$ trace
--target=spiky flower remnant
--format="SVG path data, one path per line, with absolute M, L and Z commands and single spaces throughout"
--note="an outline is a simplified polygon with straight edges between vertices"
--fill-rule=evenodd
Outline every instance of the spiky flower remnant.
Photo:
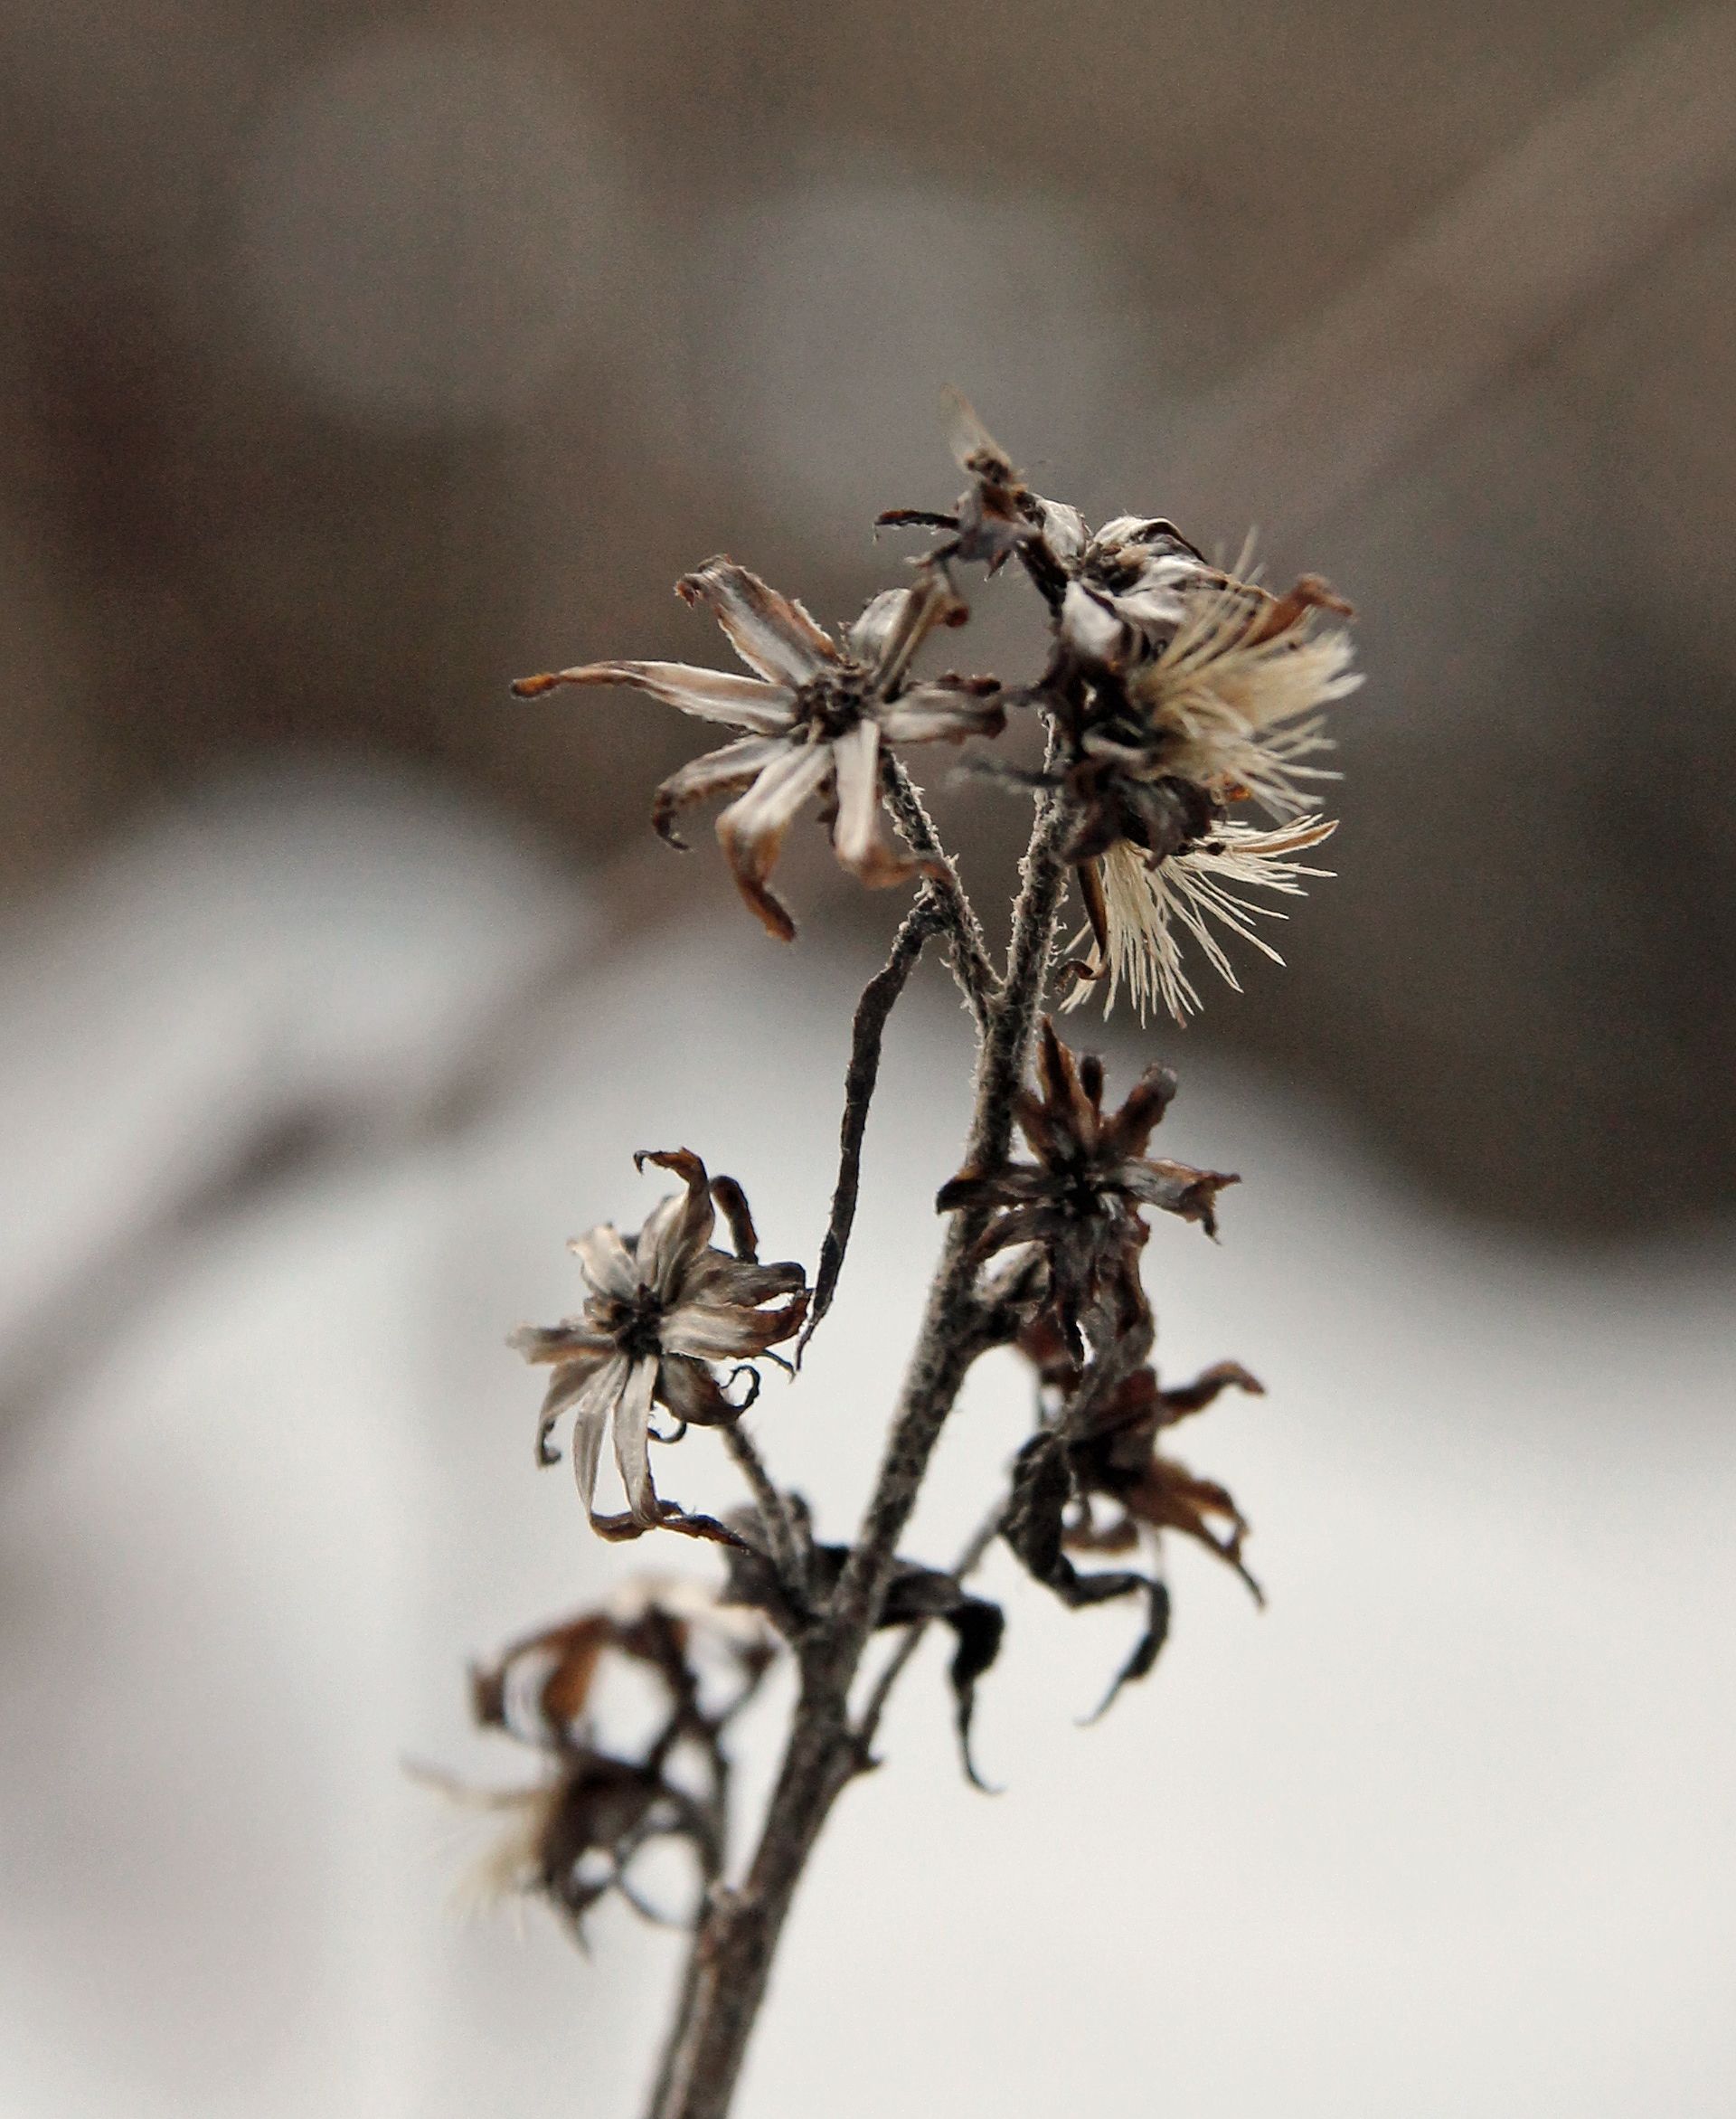
M 1222 937 L 1246 941 L 1281 963 L 1254 922 L 1282 915 L 1257 894 L 1300 894 L 1304 878 L 1327 875 L 1292 857 L 1328 837 L 1335 826 L 1309 809 L 1308 784 L 1336 777 L 1312 762 L 1331 748 L 1319 716 L 1361 685 L 1347 633 L 1322 617 L 1349 618 L 1351 608 L 1318 576 L 1304 576 L 1282 597 L 1234 572 L 1216 568 L 1165 518 L 1126 516 L 1091 534 L 1076 510 L 1032 492 L 980 424 L 964 424 L 958 455 L 972 483 L 949 515 L 899 511 L 883 520 L 932 524 L 953 533 L 941 553 L 1021 561 L 1050 606 L 1052 657 L 1036 694 L 1054 716 L 1058 753 L 1042 774 L 989 763 L 984 771 L 1017 785 L 1065 787 L 1078 813 L 1066 849 L 1087 918 L 1073 945 L 1071 1007 L 1102 979 L 1107 1008 L 1125 984 L 1142 1017 L 1158 1001 L 1179 1021 L 1201 1004 L 1181 960 L 1186 936 L 1233 989 L 1239 986 Z M 1287 828 L 1264 832 L 1229 813 L 1251 799 Z
M 540 1897 L 561 1912 L 582 1941 L 584 1915 L 613 1892 L 647 1917 L 660 1917 L 639 1894 L 629 1873 L 639 1854 L 656 1841 L 676 1841 L 692 1851 L 703 1884 L 717 1878 L 723 1854 L 728 1768 L 721 1748 L 724 1730 L 754 1693 L 773 1660 L 770 1632 L 750 1613 L 725 1609 L 676 1583 L 652 1585 L 517 1641 L 495 1661 L 471 1671 L 471 1707 L 478 1727 L 505 1733 L 538 1758 L 539 1778 L 517 1788 L 477 1790 L 444 1774 L 421 1774 L 459 1805 L 503 1821 L 458 1887 L 459 1905 L 485 1909 L 517 1898 Z M 663 1705 L 650 1737 L 627 1750 L 610 1750 L 592 1711 L 599 1677 L 612 1660 L 648 1674 Z M 723 1698 L 708 1700 L 701 1664 L 706 1657 L 727 1670 Z M 690 1752 L 693 1770 L 679 1770 Z
M 1042 1022 L 1038 1058 L 1039 1094 L 1021 1090 L 1012 1110 L 1035 1160 L 984 1169 L 967 1167 L 940 1188 L 936 1206 L 946 1212 L 981 1206 L 995 1210 L 972 1245 L 973 1255 L 983 1261 L 1013 1245 L 1036 1245 L 1048 1269 L 1044 1294 L 1071 1346 L 1080 1345 L 1081 1320 L 1094 1309 L 1107 1309 L 1113 1322 L 1137 1297 L 1139 1253 L 1148 1234 L 1140 1210 L 1152 1206 L 1200 1225 L 1215 1236 L 1217 1195 L 1238 1178 L 1147 1156 L 1145 1150 L 1176 1090 L 1175 1075 L 1160 1063 L 1148 1069 L 1117 1112 L 1105 1116 L 1103 1063 L 1093 1054 L 1076 1061 L 1047 1018 Z

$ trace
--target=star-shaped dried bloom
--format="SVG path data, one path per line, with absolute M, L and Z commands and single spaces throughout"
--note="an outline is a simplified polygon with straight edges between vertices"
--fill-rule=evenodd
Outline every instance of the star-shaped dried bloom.
M 633 1238 L 605 1224 L 571 1243 L 590 1292 L 580 1315 L 551 1328 L 522 1327 L 509 1341 L 527 1360 L 553 1367 L 536 1430 L 539 1462 L 560 1461 L 549 1440 L 554 1424 L 570 1406 L 575 1414 L 572 1450 L 577 1481 L 593 1528 L 609 1539 L 632 1538 L 659 1525 L 727 1542 L 731 1535 L 708 1517 L 692 1515 L 657 1496 L 649 1466 L 652 1405 L 665 1405 L 682 1424 L 728 1424 L 744 1409 L 727 1396 L 711 1365 L 721 1362 L 750 1363 L 797 1331 L 808 1303 L 804 1269 L 793 1262 L 760 1264 L 747 1203 L 733 1179 L 710 1178 L 697 1155 L 680 1149 L 635 1156 L 679 1175 L 687 1189 L 661 1202 Z M 604 1434 L 609 1430 L 627 1506 L 624 1513 L 599 1514 L 595 1496 Z M 719 1206 L 730 1223 L 735 1255 L 712 1244 Z
M 659 662 L 606 661 L 519 681 L 513 688 L 522 696 L 535 696 L 557 686 L 629 685 L 698 717 L 737 728 L 742 738 L 691 762 L 662 783 L 654 799 L 653 822 L 665 837 L 680 847 L 675 823 L 684 809 L 712 796 L 733 797 L 717 819 L 717 835 L 743 897 L 772 934 L 792 940 L 795 922 L 768 884 L 790 825 L 810 797 L 830 812 L 833 847 L 841 864 L 871 887 L 893 884 L 911 875 L 917 864 L 895 853 L 884 836 L 880 812 L 889 747 L 995 735 L 1005 724 L 998 686 L 991 679 L 949 676 L 911 682 L 910 663 L 922 642 L 939 627 L 961 622 L 966 610 L 936 565 L 924 566 L 912 585 L 879 594 L 836 643 L 798 602 L 778 594 L 750 572 L 720 555 L 676 584 L 684 601 L 711 609 L 751 676 Z
M 1146 1145 L 1176 1089 L 1174 1073 L 1160 1064 L 1148 1068 L 1113 1115 L 1103 1112 L 1104 1071 L 1100 1058 L 1088 1054 L 1076 1062 L 1047 1017 L 1041 1026 L 1037 1068 L 1041 1094 L 1024 1089 L 1014 1102 L 1014 1115 L 1035 1159 L 991 1170 L 965 1169 L 941 1188 L 939 1209 L 993 1208 L 974 1251 L 980 1260 L 1021 1243 L 1039 1245 L 1048 1267 L 1050 1300 L 1071 1347 L 1080 1344 L 1080 1323 L 1094 1309 L 1120 1313 L 1137 1306 L 1137 1258 L 1147 1235 L 1141 1210 L 1151 1206 L 1201 1225 L 1214 1236 L 1216 1195 L 1237 1177 L 1146 1156 Z

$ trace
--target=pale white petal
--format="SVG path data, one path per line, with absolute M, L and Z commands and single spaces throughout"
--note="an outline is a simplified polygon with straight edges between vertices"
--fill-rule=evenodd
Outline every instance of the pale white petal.
M 561 686 L 632 686 L 653 697 L 695 716 L 762 734 L 774 734 L 790 726 L 795 695 L 788 685 L 681 664 L 637 661 L 608 661 L 557 672 L 545 678 L 525 679 L 519 688 L 538 693 Z
M 939 740 L 958 742 L 973 734 L 994 733 L 1003 725 L 1004 710 L 996 697 L 984 698 L 955 687 L 938 684 L 917 686 L 875 712 L 883 735 L 887 742 L 913 743 Z
M 820 788 L 833 769 L 831 746 L 822 742 L 787 747 L 760 775 L 754 785 L 727 809 L 718 819 L 719 837 L 750 842 L 769 832 L 780 840 L 804 801 Z
M 639 1285 L 640 1274 L 618 1229 L 605 1223 L 570 1242 L 568 1248 L 578 1256 L 585 1281 L 599 1293 L 630 1301 Z
M 578 1402 L 572 1443 L 573 1463 L 578 1490 L 588 1513 L 594 1513 L 594 1499 L 602 1444 L 610 1417 L 628 1380 L 629 1364 L 626 1356 L 617 1355 L 595 1373 Z
M 703 1182 L 702 1165 L 692 1187 L 662 1201 L 648 1218 L 635 1250 L 642 1275 L 662 1303 L 674 1301 L 692 1264 L 709 1244 L 715 1227 L 715 1212 L 708 1185 Z
M 880 833 L 880 730 L 873 719 L 865 716 L 855 727 L 835 740 L 832 746 L 837 781 L 837 811 L 832 838 L 838 859 L 854 870 L 873 870 L 892 858 Z
M 678 1251 L 678 1232 L 686 1203 L 684 1193 L 666 1196 L 648 1214 L 635 1242 L 634 1252 L 637 1269 L 644 1285 L 656 1290 Z
M 1125 645 L 1126 630 L 1104 600 L 1075 580 L 1065 591 L 1060 619 L 1060 630 L 1065 641 L 1083 661 L 1108 666 L 1118 658 Z
M 654 823 L 665 831 L 680 810 L 715 795 L 740 792 L 788 746 L 785 738 L 750 736 L 695 758 L 666 778 L 656 790 L 654 806 Z
M 612 1431 L 615 1454 L 628 1509 L 637 1522 L 649 1528 L 658 1521 L 656 1497 L 648 1465 L 648 1424 L 658 1365 L 655 1358 L 643 1358 L 636 1362 L 615 1405 Z
M 759 1355 L 765 1348 L 766 1313 L 731 1305 L 712 1305 L 689 1301 L 665 1317 L 659 1338 L 667 1353 L 690 1355 L 708 1361 Z
M 880 661 L 903 613 L 910 591 L 902 587 L 882 591 L 872 600 L 848 630 L 848 642 L 853 655 L 863 663 L 871 666 Z
M 837 661 L 837 648 L 798 602 L 782 596 L 749 571 L 722 554 L 705 563 L 678 584 L 679 592 L 689 601 L 702 601 L 711 609 L 742 661 L 778 686 L 798 686 Z
M 1053 554 L 1064 564 L 1071 564 L 1080 557 L 1087 541 L 1086 525 L 1079 511 L 1070 506 L 1052 502 L 1033 494 L 1032 497 L 1037 506 L 1045 540 Z

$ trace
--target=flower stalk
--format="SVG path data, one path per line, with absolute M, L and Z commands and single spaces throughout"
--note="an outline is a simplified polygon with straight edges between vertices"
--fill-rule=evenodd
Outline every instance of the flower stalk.
M 948 1674 L 964 1773 L 980 1788 L 969 1742 L 976 1684 L 996 1660 L 1005 1615 L 964 1582 L 998 1538 L 1036 1583 L 1072 1608 L 1137 1597 L 1146 1622 L 1109 1696 L 1155 1665 L 1171 1621 L 1160 1554 L 1168 1535 L 1203 1545 L 1260 1594 L 1242 1556 L 1249 1524 L 1228 1490 L 1160 1451 L 1164 1430 L 1256 1380 L 1232 1361 L 1165 1389 L 1152 1361 L 1156 1325 L 1141 1274 L 1150 1214 L 1177 1216 L 1215 1235 L 1218 1192 L 1238 1180 L 1146 1152 L 1176 1082 L 1158 1063 L 1109 1111 L 1102 1062 L 1065 1044 L 1050 1009 L 1121 985 L 1181 1017 L 1199 998 L 1179 959 L 1184 936 L 1234 984 L 1219 931 L 1261 947 L 1241 886 L 1299 892 L 1299 853 L 1333 828 L 1303 811 L 1299 780 L 1320 778 L 1318 709 L 1353 688 L 1342 601 L 1311 576 L 1282 598 L 1213 566 L 1162 517 L 1118 516 L 1093 534 L 1075 510 L 1035 495 L 965 406 L 956 450 L 969 484 L 951 511 L 896 510 L 881 520 L 939 533 L 906 587 L 887 591 L 835 636 L 731 559 L 712 559 L 677 586 L 719 620 L 749 675 L 646 661 L 598 661 L 519 683 L 520 694 L 625 684 L 736 734 L 658 789 L 652 820 L 676 845 L 675 819 L 708 796 L 724 799 L 717 837 L 741 896 L 771 936 L 791 941 L 797 922 L 768 881 L 797 814 L 812 805 L 843 867 L 873 888 L 914 882 L 915 895 L 854 1015 L 834 1193 L 813 1282 L 794 1261 L 763 1265 L 744 1192 L 684 1147 L 638 1158 L 681 1181 L 631 1237 L 605 1223 L 573 1244 L 589 1291 L 580 1316 L 513 1336 L 522 1354 L 553 1369 L 536 1433 L 539 1461 L 569 1408 L 578 1483 L 593 1528 L 617 1541 L 669 1529 L 720 1547 L 725 1578 L 700 1615 L 656 1603 L 634 1621 L 589 1614 L 521 1641 L 476 1692 L 478 1719 L 538 1746 L 546 1766 L 499 1870 L 576 1919 L 610 1892 L 645 1912 L 630 1868 L 647 1837 L 675 1838 L 693 1857 L 690 1941 L 646 2119 L 726 2119 L 792 1903 L 833 1803 L 868 1765 L 888 1698 L 934 1622 L 954 1635 Z M 961 1167 L 935 1199 L 948 1223 L 873 1484 L 849 1543 L 821 1542 L 802 1496 L 783 1490 L 740 1418 L 758 1393 L 760 1360 L 795 1367 L 835 1303 L 848 1256 L 885 1030 L 929 944 L 939 942 L 976 1028 L 974 1105 Z M 1035 796 L 1004 963 L 992 962 L 978 916 L 900 752 L 909 746 L 995 740 L 1014 713 L 1040 717 L 1047 752 L 1036 773 L 991 761 L 980 768 Z M 994 1348 L 1013 1348 L 1033 1374 L 1038 1422 L 1010 1468 L 995 1468 L 985 1524 L 950 1569 L 924 1565 L 903 1547 L 934 1450 L 975 1361 Z M 968 615 L 956 571 L 1015 563 L 1037 591 L 1049 641 L 1041 676 L 1022 686 L 919 668 L 926 647 Z M 793 1662 L 797 1689 L 774 1786 L 746 1863 L 731 1860 L 728 1736 L 774 1654 Z M 670 1716 L 647 1749 L 620 1754 L 599 1728 L 590 1676 L 605 1651 L 648 1660 L 669 1692 Z M 649 1457 L 693 1427 L 718 1429 L 750 1505 L 710 1516 L 659 1494 Z M 703 1650 L 728 1643 L 729 1697 L 708 1696 Z M 1086 919 L 1067 964 L 1056 946 L 1070 886 Z M 623 1507 L 599 1503 L 604 1438 L 612 1436 Z M 880 1631 L 901 1636 L 872 1679 L 863 1671 Z M 1251 800 L 1278 820 L 1263 832 L 1231 812 Z M 1089 1554 L 1143 1555 L 1141 1566 L 1081 1566 Z

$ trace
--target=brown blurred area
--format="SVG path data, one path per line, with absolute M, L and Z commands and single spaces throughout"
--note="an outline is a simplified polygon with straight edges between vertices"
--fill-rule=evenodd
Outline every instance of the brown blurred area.
M 630 697 L 514 708 L 510 676 L 605 652 L 713 658 L 713 643 L 667 592 L 677 573 L 725 548 L 833 617 L 895 573 L 901 553 L 867 534 L 875 507 L 950 497 L 936 396 L 959 384 L 1043 490 L 1104 512 L 1174 512 L 1197 541 L 1234 550 L 1253 521 L 1271 574 L 1322 571 L 1357 601 L 1368 688 L 1343 716 L 1341 872 L 1289 932 L 1287 975 L 1257 965 L 1186 1039 L 1231 1041 L 1346 1102 L 1428 1185 L 1465 1210 L 1573 1235 L 1691 1223 L 1730 1205 L 1736 1171 L 1736 719 L 1735 439 L 1736 32 L 1730 17 L 1611 0 L 1439 10 L 1351 0 L 1187 5 L 882 5 L 373 9 L 186 1 L 137 12 L 22 5 L 0 29 L 0 878 L 25 905 L 127 821 L 237 764 L 294 752 L 401 762 L 510 812 L 632 894 L 649 789 L 703 733 Z M 1001 796 L 938 790 L 975 875 L 1005 864 L 1020 818 Z M 1010 583 L 989 591 L 961 653 L 1014 676 L 1038 637 Z M 797 871 L 811 947 L 832 921 L 889 922 L 814 861 Z M 680 887 L 725 890 L 703 836 Z

